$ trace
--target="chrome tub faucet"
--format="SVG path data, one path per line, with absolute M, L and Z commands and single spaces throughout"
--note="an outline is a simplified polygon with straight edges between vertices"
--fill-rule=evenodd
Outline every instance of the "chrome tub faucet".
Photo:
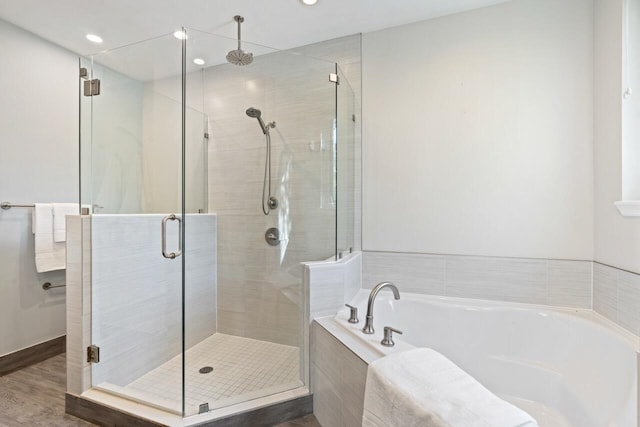
M 383 289 L 387 287 L 391 289 L 393 293 L 396 300 L 400 300 L 400 295 L 398 290 L 396 286 L 390 282 L 381 282 L 373 288 L 369 296 L 367 308 L 366 320 L 365 325 L 362 330 L 366 334 L 373 334 L 375 331 L 373 325 L 373 310 L 375 299 L 378 293 Z

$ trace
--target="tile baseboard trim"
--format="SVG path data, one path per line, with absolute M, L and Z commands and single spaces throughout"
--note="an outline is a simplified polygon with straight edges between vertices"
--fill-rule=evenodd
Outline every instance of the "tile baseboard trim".
M 0 377 L 20 369 L 27 367 L 66 352 L 66 336 L 64 335 L 0 357 Z
M 267 427 L 306 416 L 313 413 L 313 395 L 309 394 L 297 398 L 260 408 L 197 424 L 198 427 Z M 111 406 L 104 405 L 77 395 L 65 393 L 65 412 L 69 414 L 101 426 L 153 427 L 166 426 L 166 424 L 161 424 L 115 408 Z

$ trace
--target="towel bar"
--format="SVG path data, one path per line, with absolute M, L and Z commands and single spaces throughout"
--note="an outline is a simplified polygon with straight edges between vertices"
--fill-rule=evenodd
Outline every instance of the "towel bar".
M 66 284 L 58 285 L 53 285 L 49 282 L 47 282 L 42 285 L 43 290 L 49 290 L 53 288 L 59 288 L 66 287 Z
M 23 207 L 27 208 L 31 207 L 35 207 L 35 205 L 33 204 L 29 205 L 23 204 L 13 204 L 10 202 L 6 202 L 6 201 L 0 203 L 0 208 L 4 210 L 7 210 L 12 208 L 13 207 Z

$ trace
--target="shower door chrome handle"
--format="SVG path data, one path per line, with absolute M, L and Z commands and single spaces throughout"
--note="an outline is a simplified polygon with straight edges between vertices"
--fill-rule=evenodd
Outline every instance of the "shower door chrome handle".
M 162 219 L 162 254 L 164 258 L 170 259 L 174 259 L 182 254 L 182 246 L 183 242 L 182 235 L 182 229 L 181 218 L 176 216 L 175 214 L 170 214 L 172 215 L 167 216 Z M 166 225 L 168 220 L 174 221 L 178 221 L 179 237 L 178 236 L 179 243 L 179 247 L 177 252 L 173 252 L 167 253 L 166 246 Z

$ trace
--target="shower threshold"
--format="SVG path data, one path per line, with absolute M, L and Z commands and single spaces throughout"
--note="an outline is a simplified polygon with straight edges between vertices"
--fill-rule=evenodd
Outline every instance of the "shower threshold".
M 302 388 L 303 384 L 300 380 L 300 352 L 298 347 L 290 346 L 220 333 L 216 333 L 187 350 L 185 356 L 185 412 L 188 417 L 201 412 L 201 408 L 206 407 L 211 411 L 291 390 Z M 108 383 L 101 383 L 93 388 L 155 408 L 178 415 L 182 414 L 182 355 L 178 355 L 125 386 L 119 386 Z

